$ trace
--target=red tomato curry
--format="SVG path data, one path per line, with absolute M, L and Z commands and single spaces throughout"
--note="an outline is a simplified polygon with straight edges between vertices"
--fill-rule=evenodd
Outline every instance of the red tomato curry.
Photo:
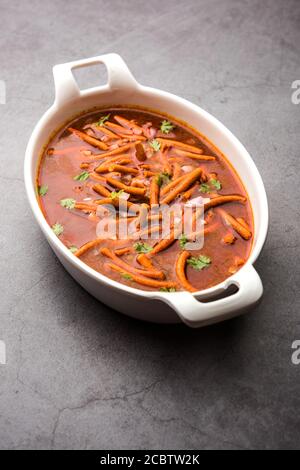
M 165 116 L 143 110 L 117 108 L 86 114 L 70 123 L 52 138 L 42 155 L 37 177 L 37 192 L 41 208 L 47 221 L 56 235 L 75 256 L 97 271 L 112 279 L 134 288 L 172 292 L 179 290 L 198 291 L 216 285 L 238 270 L 248 258 L 251 248 L 253 232 L 253 221 L 250 202 L 240 179 L 222 153 L 203 136 L 187 125 Z M 192 230 L 188 233 L 180 232 L 178 218 L 171 219 L 168 235 L 163 232 L 162 217 L 159 213 L 153 214 L 149 210 L 163 204 L 171 208 L 175 205 L 184 206 L 187 202 L 198 201 L 201 195 L 206 201 L 202 211 L 204 235 L 204 245 L 199 249 L 186 249 L 197 235 L 193 229 L 201 212 L 194 211 L 191 217 Z M 128 211 L 128 220 L 134 228 L 125 239 L 117 234 L 113 236 L 99 236 L 99 222 L 105 225 L 112 217 L 111 207 L 115 211 L 114 218 L 117 228 Z

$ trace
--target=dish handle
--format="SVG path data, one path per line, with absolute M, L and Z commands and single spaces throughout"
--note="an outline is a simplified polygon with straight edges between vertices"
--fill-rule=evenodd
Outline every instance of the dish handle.
M 226 297 L 217 300 L 205 301 L 198 300 L 195 296 L 188 292 L 162 293 L 155 296 L 169 305 L 178 315 L 184 323 L 191 327 L 196 328 L 210 324 L 233 317 L 257 303 L 263 294 L 263 288 L 261 280 L 258 274 L 252 265 L 246 265 L 231 277 L 225 284 L 224 291 L 231 285 L 235 285 L 238 289 L 235 293 Z
M 79 88 L 72 72 L 73 69 L 85 67 L 100 64 L 104 64 L 107 70 L 108 78 L 108 83 L 95 88 L 99 91 L 100 89 L 107 90 L 116 90 L 121 88 L 125 91 L 129 91 L 134 90 L 138 87 L 138 83 L 133 76 L 121 56 L 115 53 L 107 54 L 85 59 L 62 64 L 55 65 L 53 68 L 53 72 L 55 87 L 55 103 L 60 104 L 75 99 L 88 91 L 86 90 L 81 91 Z

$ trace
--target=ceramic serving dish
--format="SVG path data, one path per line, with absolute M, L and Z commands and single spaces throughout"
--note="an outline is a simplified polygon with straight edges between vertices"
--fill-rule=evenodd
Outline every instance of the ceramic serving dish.
M 192 327 L 198 327 L 228 319 L 244 312 L 258 302 L 262 295 L 263 289 L 260 278 L 253 266 L 262 249 L 268 229 L 268 207 L 265 189 L 260 175 L 248 152 L 235 136 L 215 118 L 195 104 L 167 92 L 141 85 L 137 82 L 120 56 L 115 53 L 58 65 L 53 68 L 55 87 L 55 100 L 53 104 L 37 123 L 27 146 L 25 160 L 25 181 L 28 199 L 35 217 L 48 242 L 66 269 L 76 281 L 95 297 L 116 310 L 139 319 L 155 322 L 170 323 L 181 321 Z M 36 196 L 36 173 L 41 152 L 53 133 L 74 117 L 95 108 L 105 108 L 117 105 L 143 107 L 165 113 L 188 123 L 203 134 L 222 151 L 238 173 L 246 189 L 252 205 L 254 221 L 254 237 L 251 253 L 245 265 L 237 272 L 223 282 L 209 289 L 194 293 L 184 292 L 169 293 L 144 291 L 123 285 L 95 271 L 73 255 L 54 234 L 42 214 Z M 91 66 L 99 63 L 105 65 L 108 72 L 108 81 L 106 85 L 84 90 L 80 90 L 71 71 L 77 68 Z M 231 285 L 236 286 L 235 292 L 230 295 L 223 295 Z

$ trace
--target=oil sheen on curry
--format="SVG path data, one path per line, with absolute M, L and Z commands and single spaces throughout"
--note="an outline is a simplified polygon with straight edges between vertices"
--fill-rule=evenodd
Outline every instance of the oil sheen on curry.
M 218 149 L 203 136 L 187 125 L 162 115 L 138 109 L 115 108 L 86 114 L 73 121 L 55 135 L 45 149 L 40 162 L 37 178 L 37 191 L 41 208 L 47 221 L 56 235 L 72 254 L 97 271 L 112 279 L 128 286 L 140 289 L 170 292 L 185 290 L 192 292 L 209 288 L 223 281 L 242 267 L 250 253 L 253 234 L 253 221 L 250 202 L 240 179 L 227 160 Z M 183 231 L 177 215 L 172 214 L 172 207 L 192 206 L 204 197 L 204 206 L 191 211 L 190 228 L 188 234 Z M 162 213 L 150 210 L 162 206 L 169 206 L 171 215 L 167 232 L 163 228 L 165 222 Z M 200 248 L 191 245 L 197 238 L 197 220 L 201 217 L 204 242 Z M 113 219 L 116 233 L 99 234 L 99 227 L 108 227 Z M 118 229 L 124 221 L 131 226 L 127 236 L 120 235 Z

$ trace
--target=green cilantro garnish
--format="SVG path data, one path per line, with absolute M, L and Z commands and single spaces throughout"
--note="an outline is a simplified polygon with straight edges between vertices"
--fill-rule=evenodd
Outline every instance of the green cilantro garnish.
M 220 190 L 222 187 L 222 185 L 220 181 L 214 178 L 210 180 L 210 183 L 218 190 Z
M 167 120 L 163 120 L 161 124 L 161 126 L 160 128 L 163 133 L 167 134 L 172 130 L 173 130 L 175 126 L 169 121 Z
M 164 292 L 176 292 L 176 288 L 172 287 L 169 288 L 165 287 L 161 287 L 159 290 L 159 291 Z
M 76 175 L 73 179 L 76 181 L 86 181 L 89 177 L 89 172 L 85 171 L 84 171 L 78 175 Z
M 200 186 L 200 192 L 205 193 L 209 193 L 213 191 L 212 186 L 218 191 L 219 190 L 222 188 L 222 185 L 220 181 L 214 178 L 211 178 L 208 183 L 202 183 Z
M 78 249 L 75 245 L 73 245 L 69 247 L 69 249 L 71 253 L 75 253 Z
M 182 234 L 179 239 L 179 244 L 182 249 L 184 249 L 186 244 L 188 241 L 188 239 L 186 235 L 184 234 Z
M 98 120 L 100 121 L 96 122 L 96 126 L 102 127 L 107 120 L 109 119 L 110 115 L 111 114 L 108 114 L 103 116 Z
M 155 139 L 151 140 L 153 141 L 149 141 L 149 144 L 156 152 L 160 150 L 161 145 L 159 141 Z
M 60 200 L 60 205 L 65 208 L 70 209 L 74 209 L 76 202 L 74 199 L 70 198 L 68 198 Z
M 64 230 L 63 226 L 59 223 L 56 223 L 51 227 L 56 236 L 58 236 L 58 237 L 62 234 Z
M 128 280 L 132 280 L 132 276 L 126 273 L 121 273 L 121 275 L 124 279 Z
M 201 190 L 199 191 L 203 193 L 207 193 L 211 192 L 211 188 L 210 187 L 207 183 L 202 183 L 200 186 L 199 190 Z
M 202 255 L 197 256 L 199 257 L 192 257 L 187 260 L 187 264 L 189 265 L 196 270 L 199 271 L 207 267 L 211 264 L 211 260 L 208 256 Z
M 141 253 L 147 253 L 151 251 L 152 251 L 153 248 L 149 245 L 146 243 L 140 242 L 138 242 L 134 244 L 134 248 L 136 252 Z
M 112 200 L 119 198 L 124 192 L 124 190 L 120 189 L 122 190 L 116 191 L 112 191 L 110 195 L 111 199 L 114 199 Z
M 41 196 L 45 196 L 47 194 L 48 190 L 48 186 L 46 185 L 40 185 L 42 186 L 38 186 L 38 194 Z
M 169 173 L 165 172 L 161 172 L 163 173 L 158 174 L 156 180 L 157 185 L 161 187 L 164 183 L 168 183 L 170 181 L 170 177 Z

